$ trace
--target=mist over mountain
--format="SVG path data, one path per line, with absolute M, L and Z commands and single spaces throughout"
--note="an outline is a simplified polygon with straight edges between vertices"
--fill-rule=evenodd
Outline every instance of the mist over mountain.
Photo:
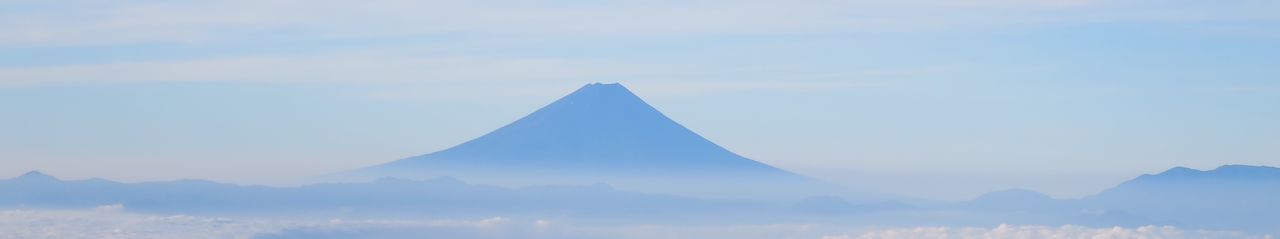
M 962 204 L 965 208 L 977 210 L 996 211 L 1029 211 L 1033 212 L 1061 210 L 1064 205 L 1065 200 L 1054 199 L 1042 193 L 1026 189 L 1011 189 L 1007 190 L 997 191 L 984 194 L 968 202 Z
M 731 197 L 750 198 L 773 197 L 797 198 L 822 194 L 847 193 L 827 184 L 740 156 L 704 138 L 662 114 L 620 84 L 592 83 L 516 121 L 475 139 L 447 149 L 340 174 L 336 178 L 363 180 L 382 177 L 418 179 L 446 176 L 455 177 L 471 182 L 501 185 L 572 184 L 607 183 L 622 189 L 710 197 Z
M 123 183 L 100 179 L 76 180 L 61 180 L 36 171 L 12 179 L 0 180 L 0 208 L 61 209 L 90 208 L 102 205 L 122 205 L 134 212 L 233 215 L 272 215 L 282 213 L 298 216 L 306 215 L 320 217 L 357 216 L 431 217 L 493 215 L 543 217 L 571 217 L 599 222 L 614 221 L 624 222 L 659 218 L 665 220 L 689 219 L 691 223 L 733 213 L 746 221 L 753 214 L 756 221 L 783 208 L 772 204 L 734 201 L 715 201 L 676 196 L 619 191 L 607 185 L 563 186 L 533 186 L 513 188 L 470 184 L 448 177 L 425 180 L 411 180 L 386 178 L 369 182 L 316 184 L 297 187 L 244 186 L 199 180 L 185 180 L 161 182 Z
M 1031 190 L 1019 189 L 992 192 L 966 202 L 915 205 L 900 202 L 852 203 L 836 196 L 815 196 L 783 203 L 755 201 L 702 199 L 682 196 L 632 192 L 616 189 L 608 185 L 503 187 L 468 183 L 449 177 L 421 180 L 386 178 L 368 182 L 316 184 L 296 187 L 243 186 L 198 180 L 133 183 L 122 183 L 101 179 L 63 180 L 35 171 L 0 182 L 0 208 L 39 209 L 84 209 L 110 205 L 133 212 L 276 217 L 283 214 L 305 218 L 470 218 L 500 216 L 530 220 L 552 219 L 590 225 L 619 225 L 656 223 L 684 225 L 712 225 L 796 223 L 908 227 L 922 225 L 945 225 L 959 227 L 984 227 L 1003 224 L 1034 225 L 1079 225 L 1093 227 L 1169 225 L 1185 228 L 1278 234 L 1280 207 L 1273 202 L 1280 201 L 1280 170 L 1273 167 L 1230 165 L 1207 171 L 1177 168 L 1158 174 L 1141 176 L 1095 195 L 1081 199 L 1056 199 Z
M 934 202 L 910 201 L 845 189 L 748 159 L 715 144 L 663 115 L 620 84 L 589 84 L 527 116 L 487 134 L 448 149 L 328 176 L 339 181 L 292 187 L 245 186 L 200 180 L 124 183 L 102 179 L 64 180 L 34 171 L 0 182 L 0 208 L 39 209 L 72 209 L 103 208 L 133 212 L 220 215 L 373 218 L 472 218 L 498 215 L 532 220 L 548 218 L 579 223 L 623 225 L 660 222 L 670 224 L 729 225 L 737 223 L 833 223 L 851 225 L 899 226 L 938 225 L 980 227 L 1002 224 L 1112 226 L 1174 225 L 1184 228 L 1280 233 L 1280 170 L 1265 166 L 1225 165 L 1209 171 L 1178 167 L 1158 174 L 1142 175 L 1092 196 L 1079 199 L 1057 199 L 1026 188 L 991 192 L 965 202 Z M 314 237 L 329 234 L 325 231 L 293 230 L 280 236 Z M 337 237 L 369 236 L 361 232 Z
M 93 208 L 103 205 L 117 205 L 132 212 L 251 215 L 266 216 L 285 214 L 304 217 L 393 217 L 397 218 L 480 217 L 552 218 L 568 221 L 610 224 L 644 223 L 707 224 L 762 223 L 835 223 L 853 225 L 905 226 L 937 225 L 982 227 L 1001 224 L 1115 226 L 1175 225 L 1181 227 L 1280 233 L 1280 173 L 1280 169 L 1264 166 L 1227 165 L 1205 171 L 1179 167 L 1155 175 L 1142 175 L 1099 193 L 1082 199 L 1057 199 L 1026 188 L 991 192 L 965 202 L 915 202 L 841 188 L 748 159 L 715 144 L 658 112 L 620 84 L 589 84 L 527 116 L 487 134 L 444 150 L 329 176 L 343 181 L 291 187 L 244 186 L 199 180 L 133 183 L 121 183 L 103 179 L 63 180 L 35 171 L 0 182 L 0 208 L 43 209 Z
M 37 209 L 75 209 L 102 208 L 134 212 L 277 217 L 282 214 L 307 218 L 471 218 L 496 216 L 534 220 L 548 219 L 598 225 L 650 224 L 715 225 L 789 223 L 821 223 L 870 226 L 901 226 L 938 225 L 976 227 L 1009 224 L 1034 225 L 1081 225 L 1094 227 L 1172 225 L 1184 228 L 1280 233 L 1280 169 L 1266 166 L 1225 165 L 1209 171 L 1179 167 L 1154 175 L 1142 175 L 1097 194 L 1079 199 L 1057 199 L 1026 188 L 991 192 L 965 202 L 934 202 L 906 200 L 841 188 L 748 159 L 715 144 L 663 115 L 620 84 L 589 84 L 523 118 L 477 138 L 448 149 L 328 176 L 336 181 L 293 187 L 246 186 L 199 180 L 123 183 L 102 179 L 64 180 L 34 171 L 0 182 L 0 208 Z M 277 236 L 320 237 L 330 231 L 293 230 Z M 380 228 L 335 237 L 357 237 L 393 232 Z M 418 228 L 405 230 L 405 235 L 417 235 Z

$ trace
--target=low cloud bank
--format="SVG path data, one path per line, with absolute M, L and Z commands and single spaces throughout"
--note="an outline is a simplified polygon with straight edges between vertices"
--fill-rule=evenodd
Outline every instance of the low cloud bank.
M 0 210 L 0 238 L 247 238 L 270 239 L 297 238 L 419 238 L 424 235 L 442 236 L 452 238 L 763 238 L 866 239 L 962 238 L 987 239 L 1055 238 L 1138 239 L 1158 238 L 1167 239 L 1192 238 L 1245 238 L 1274 239 L 1268 235 L 1253 235 L 1229 231 L 1186 230 L 1168 226 L 1146 226 L 1134 228 L 1095 228 L 1069 225 L 1059 227 L 1000 225 L 992 228 L 956 227 L 875 228 L 852 226 L 801 224 L 682 226 L 656 224 L 644 225 L 586 226 L 544 219 L 517 219 L 502 217 L 482 217 L 458 220 L 373 220 L 369 219 L 281 220 L 252 220 L 182 215 L 151 215 L 128 213 L 122 205 L 108 205 L 86 210 Z
M 266 221 L 251 221 L 212 217 L 200 217 L 184 215 L 146 215 L 125 213 L 123 205 L 103 205 L 90 210 L 6 210 L 0 211 L 0 238 L 249 238 L 261 233 L 281 230 L 289 224 Z

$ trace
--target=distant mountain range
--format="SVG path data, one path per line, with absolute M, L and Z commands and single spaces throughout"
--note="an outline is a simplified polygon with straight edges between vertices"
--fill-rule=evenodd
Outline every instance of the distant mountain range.
M 547 184 L 578 184 L 605 183 L 629 190 L 709 197 L 741 197 L 786 196 L 793 198 L 818 194 L 835 194 L 836 187 L 740 156 L 702 137 L 667 117 L 646 103 L 622 85 L 594 83 L 586 85 L 566 96 L 516 121 L 480 137 L 445 150 L 395 161 L 354 171 L 336 174 L 336 178 L 350 180 L 366 180 L 383 177 L 421 179 L 448 176 L 478 183 L 513 186 Z
M 1011 218 L 1034 214 L 1041 220 L 1063 223 L 1070 223 L 1090 225 L 1114 225 L 1137 226 L 1150 224 L 1173 225 L 1213 229 L 1241 229 L 1274 233 L 1280 233 L 1280 187 L 1280 168 L 1264 166 L 1226 165 L 1210 170 L 1198 170 L 1182 167 L 1177 167 L 1158 174 L 1148 174 L 1140 176 L 1094 195 L 1079 199 L 1066 200 L 1052 198 L 1031 190 L 1012 190 L 989 193 L 972 201 L 948 206 L 967 210 L 1008 213 L 1017 211 L 1022 214 L 1005 214 Z
M 436 216 L 457 216 L 496 215 L 542 217 L 561 217 L 596 221 L 617 220 L 704 223 L 753 221 L 758 222 L 831 221 L 885 225 L 937 224 L 986 226 L 1000 224 L 1120 226 L 1173 225 L 1185 228 L 1240 230 L 1264 233 L 1280 233 L 1280 193 L 1280 169 L 1263 166 L 1229 165 L 1205 171 L 1177 167 L 1156 175 L 1143 175 L 1095 195 L 1080 199 L 1055 199 L 1030 190 L 1010 190 L 988 193 L 971 201 L 938 205 L 913 205 L 892 201 L 858 204 L 833 196 L 810 197 L 783 204 L 748 200 L 714 200 L 668 195 L 630 192 L 615 189 L 607 185 L 504 187 L 470 184 L 448 177 L 425 180 L 384 179 L 357 183 L 328 183 L 294 187 L 241 186 L 196 180 L 136 183 L 122 183 L 99 179 L 65 181 L 36 172 L 0 181 L 0 208 L 90 208 L 101 205 L 122 204 L 131 211 L 149 212 L 225 214 L 265 214 L 287 212 L 293 215 L 308 215 L 358 217 L 363 215 Z
M 1251 225 L 1258 229 L 1269 229 L 1280 230 L 1280 168 L 1263 166 L 1225 165 L 1212 170 L 1204 171 L 1181 167 L 1174 168 L 1155 175 L 1143 175 L 1080 201 L 1087 207 L 1122 210 L 1128 213 L 1146 216 L 1154 219 L 1171 221 L 1208 228 L 1234 228 Z
M 619 191 L 607 185 L 561 186 L 535 186 L 514 188 L 469 184 L 449 177 L 426 180 L 409 180 L 389 178 L 359 183 L 329 183 L 292 187 L 243 186 L 199 180 L 185 180 L 161 182 L 123 183 L 101 179 L 63 180 L 37 172 L 30 172 L 18 177 L 0 181 L 0 208 L 58 209 L 75 208 L 92 208 L 97 206 L 119 204 L 134 212 L 251 215 L 278 215 L 282 213 L 298 216 L 310 214 L 322 217 L 375 215 L 382 216 L 425 216 L 434 217 L 457 216 L 560 216 L 601 220 L 607 219 L 636 220 L 654 217 L 670 217 L 663 220 L 694 219 L 699 215 L 733 214 L 737 212 L 767 212 L 776 207 L 761 203 L 714 201 L 667 195 L 649 194 Z M 597 219 L 594 215 L 610 215 Z

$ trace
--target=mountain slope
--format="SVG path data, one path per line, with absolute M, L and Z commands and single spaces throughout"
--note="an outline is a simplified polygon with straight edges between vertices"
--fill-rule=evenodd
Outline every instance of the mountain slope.
M 381 169 L 416 168 L 487 169 L 514 169 L 519 170 L 538 169 L 563 171 L 604 170 L 699 172 L 730 171 L 783 173 L 775 168 L 738 156 L 698 135 L 663 115 L 619 84 L 596 84 L 588 85 L 523 118 L 483 136 L 443 151 L 396 161 L 377 167 Z

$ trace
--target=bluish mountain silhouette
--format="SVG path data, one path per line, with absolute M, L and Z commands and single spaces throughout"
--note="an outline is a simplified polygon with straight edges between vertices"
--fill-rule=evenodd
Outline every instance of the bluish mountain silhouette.
M 1230 165 L 1207 171 L 1177 168 L 1158 174 L 1141 176 L 1093 196 L 1077 200 L 1058 200 L 1030 190 L 1009 190 L 990 193 L 971 201 L 947 205 L 918 207 L 891 202 L 873 203 L 849 203 L 837 196 L 822 196 L 793 201 L 786 206 L 774 203 L 700 199 L 687 197 L 622 191 L 606 185 L 502 187 L 470 184 L 448 177 L 425 180 L 385 178 L 369 182 L 317 184 L 297 187 L 242 186 L 197 180 L 135 183 L 121 183 L 100 179 L 62 180 L 35 171 L 0 182 L 0 208 L 90 208 L 101 205 L 122 204 L 130 211 L 214 214 L 241 214 L 343 216 L 405 216 L 424 215 L 447 216 L 503 215 L 545 217 L 565 217 L 593 221 L 658 221 L 682 223 L 735 222 L 770 222 L 808 220 L 910 225 L 933 224 L 977 226 L 1001 223 L 1048 225 L 1066 224 L 1096 226 L 1176 225 L 1183 228 L 1241 230 L 1257 233 L 1280 233 L 1280 206 L 1274 202 L 1280 201 L 1280 169 L 1270 167 Z
M 55 177 L 51 176 L 38 171 L 30 171 L 19 176 L 11 180 L 30 183 L 51 182 L 56 182 L 60 180 Z
M 1092 196 L 1074 200 L 1054 199 L 1040 193 L 1028 190 L 1006 190 L 985 194 L 971 201 L 949 205 L 944 208 L 970 211 L 974 213 L 964 221 L 992 220 L 999 222 L 1015 222 L 1039 224 L 1068 224 L 1098 226 L 1172 225 L 1189 228 L 1240 230 L 1265 233 L 1280 233 L 1280 203 L 1280 168 L 1263 166 L 1226 165 L 1212 170 L 1198 170 L 1182 167 L 1173 168 L 1161 173 L 1142 175 Z
M 1227 165 L 1211 170 L 1204 171 L 1181 167 L 1173 168 L 1158 174 L 1146 174 L 1095 195 L 1096 200 L 1122 201 L 1129 198 L 1138 199 L 1155 199 L 1152 197 L 1168 197 L 1144 203 L 1144 205 L 1163 205 L 1174 206 L 1211 200 L 1224 200 L 1236 202 L 1231 204 L 1249 203 L 1280 195 L 1280 172 L 1280 168 L 1264 166 Z
M 1054 199 L 1042 193 L 1025 189 L 1009 189 L 987 193 L 980 196 L 971 201 L 964 203 L 963 207 L 976 210 L 1001 211 L 1043 211 L 1058 210 L 1066 205 L 1065 201 Z
M 386 176 L 417 179 L 445 176 L 453 176 L 472 182 L 503 185 L 607 183 L 628 190 L 713 196 L 744 194 L 767 194 L 782 195 L 781 191 L 825 187 L 824 184 L 738 155 L 715 144 L 665 116 L 620 84 L 593 83 L 585 86 L 558 100 L 516 121 L 480 137 L 445 150 L 395 161 L 343 174 L 348 177 L 368 179 Z
M 1280 168 L 1264 166 L 1227 165 L 1211 170 L 1198 170 L 1182 167 L 1173 168 L 1161 173 L 1143 175 L 1083 200 L 1089 207 L 1118 210 L 1159 220 L 1165 220 L 1198 227 L 1231 229 L 1270 230 L 1280 230 L 1280 198 Z

